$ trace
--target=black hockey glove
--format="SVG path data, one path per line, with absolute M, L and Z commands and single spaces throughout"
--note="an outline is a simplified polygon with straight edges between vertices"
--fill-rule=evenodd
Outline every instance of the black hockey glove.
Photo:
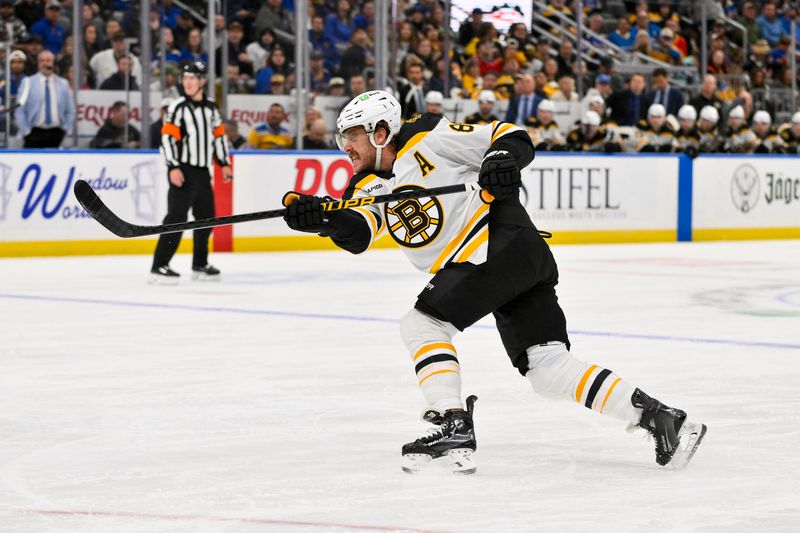
M 330 199 L 294 192 L 287 192 L 283 198 L 283 203 L 286 207 L 286 211 L 284 215 L 284 219 L 289 227 L 293 230 L 312 233 L 323 233 L 328 225 L 329 221 L 323 211 L 321 204 Z
M 494 150 L 485 156 L 482 163 L 479 175 L 479 184 L 485 189 L 498 201 L 508 198 L 518 196 L 521 185 L 521 175 L 515 159 L 508 151 L 502 150 Z

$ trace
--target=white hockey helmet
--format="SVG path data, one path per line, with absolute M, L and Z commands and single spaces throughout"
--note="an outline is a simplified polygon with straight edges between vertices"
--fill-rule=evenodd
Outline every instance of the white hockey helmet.
M 744 110 L 742 106 L 737 105 L 732 109 L 730 111 L 728 117 L 731 118 L 744 119 L 745 115 Z
M 544 111 L 555 112 L 555 106 L 553 102 L 551 100 L 547 99 L 542 99 L 544 100 L 541 100 L 537 108 L 537 112 L 539 110 Z
M 664 106 L 660 104 L 652 104 L 648 110 L 648 117 L 666 117 L 666 110 Z
M 589 99 L 589 104 L 592 105 L 605 105 L 605 100 L 602 95 L 598 94 L 593 94 Z
M 757 123 L 771 125 L 771 117 L 767 111 L 761 110 L 755 113 L 752 120 L 754 124 Z
M 425 99 L 425 104 L 435 104 L 442 105 L 444 102 L 444 97 L 442 93 L 438 91 L 431 91 L 426 94 Z
M 493 91 L 487 90 L 482 90 L 479 94 L 478 98 L 478 102 L 488 102 L 495 103 L 497 99 Z
M 715 124 L 719 121 L 719 113 L 717 109 L 712 106 L 704 106 L 701 110 L 700 115 L 700 119 L 703 119 Z
M 337 146 L 343 151 L 345 143 L 343 135 L 348 129 L 359 126 L 363 126 L 371 143 L 377 150 L 375 166 L 379 165 L 382 150 L 400 130 L 401 124 L 401 107 L 399 101 L 392 95 L 385 91 L 377 90 L 365 92 L 354 98 L 346 105 L 337 118 L 335 135 Z M 385 123 L 389 131 L 386 141 L 381 145 L 377 145 L 374 139 L 374 132 L 380 122 Z
M 800 111 L 798 111 L 792 116 L 791 123 L 794 124 L 800 124 Z
M 601 120 L 600 115 L 594 111 L 590 110 L 586 111 L 581 119 L 581 124 L 583 125 L 596 126 L 600 126 Z
M 697 113 L 696 109 L 692 106 L 687 104 L 688 105 L 684 105 L 679 109 L 678 116 L 679 119 L 695 121 L 697 120 Z

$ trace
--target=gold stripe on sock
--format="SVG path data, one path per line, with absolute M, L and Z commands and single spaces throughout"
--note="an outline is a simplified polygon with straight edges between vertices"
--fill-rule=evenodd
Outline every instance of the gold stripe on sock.
M 592 365 L 584 374 L 578 386 L 576 393 L 576 401 L 581 404 L 581 397 L 585 386 L 589 378 L 595 369 L 599 367 L 596 365 Z
M 415 361 L 423 355 L 428 352 L 435 349 L 441 349 L 451 351 L 455 354 L 456 350 L 454 346 L 449 343 L 439 342 L 425 345 L 421 348 L 414 354 L 413 359 Z
M 603 410 L 615 387 L 621 380 L 622 379 L 618 377 L 612 384 L 607 392 L 599 411 L 602 414 Z
M 430 373 L 419 381 L 419 385 L 422 385 L 422 383 L 432 376 L 437 374 L 450 373 L 458 373 L 458 371 L 449 369 L 443 369 L 445 370 L 441 370 Z

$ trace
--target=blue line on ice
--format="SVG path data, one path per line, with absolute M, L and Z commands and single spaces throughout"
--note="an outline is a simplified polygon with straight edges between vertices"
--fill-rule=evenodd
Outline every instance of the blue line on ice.
M 400 319 L 351 315 L 344 315 L 273 310 L 170 304 L 146 302 L 124 301 L 15 294 L 0 294 L 0 298 L 9 299 L 117 306 L 209 312 L 227 313 L 335 320 L 389 323 L 398 324 Z M 800 350 L 800 344 L 708 338 L 628 333 L 578 330 L 570 330 L 568 334 L 578 336 L 589 336 L 658 341 L 757 347 Z M 477 324 L 472 328 L 485 329 L 494 329 L 494 326 Z

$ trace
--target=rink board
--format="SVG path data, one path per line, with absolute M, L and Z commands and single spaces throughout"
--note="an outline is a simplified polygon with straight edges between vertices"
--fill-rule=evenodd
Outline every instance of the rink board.
M 552 244 L 650 242 L 731 239 L 800 238 L 800 179 L 792 168 L 794 157 L 701 157 L 694 161 L 680 155 L 539 154 L 523 174 L 522 200 L 539 228 L 553 233 Z M 161 223 L 165 214 L 167 185 L 165 163 L 156 151 L 97 151 L 20 150 L 6 151 L 0 165 L 0 256 L 29 256 L 152 253 L 156 239 L 119 239 L 91 220 L 76 202 L 70 190 L 77 179 L 87 179 L 101 197 L 120 217 L 135 224 L 150 225 Z M 225 185 L 216 171 L 215 190 L 218 216 L 279 208 L 282 195 L 289 190 L 340 198 L 352 173 L 352 165 L 340 152 L 238 152 L 234 157 L 234 183 Z M 243 251 L 320 250 L 335 248 L 329 240 L 293 232 L 278 220 L 265 220 L 214 229 L 212 247 L 214 251 Z M 379 248 L 396 246 L 390 238 L 384 237 L 374 244 Z M 191 235 L 187 235 L 179 251 L 191 250 Z

